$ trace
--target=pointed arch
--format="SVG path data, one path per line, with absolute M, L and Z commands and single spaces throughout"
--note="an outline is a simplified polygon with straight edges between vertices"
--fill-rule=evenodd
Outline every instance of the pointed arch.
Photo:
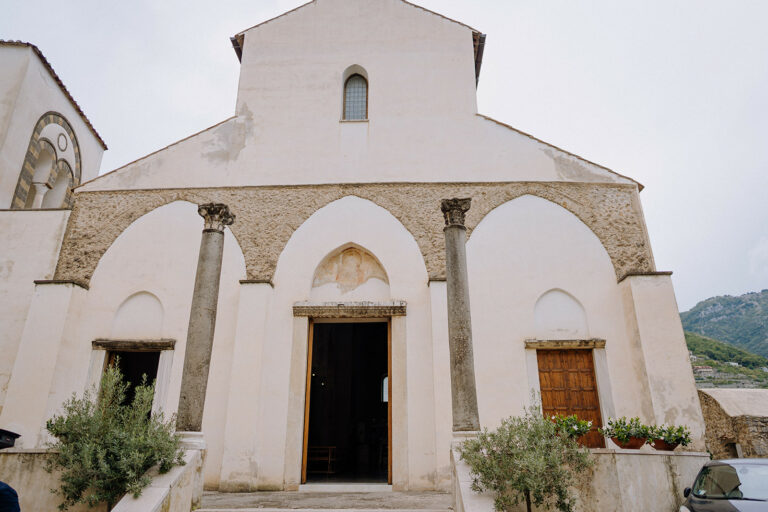
M 115 313 L 112 324 L 111 335 L 112 339 L 160 339 L 162 335 L 164 309 L 159 298 L 151 292 L 144 290 L 133 294 L 122 302 Z
M 560 339 L 575 340 L 589 338 L 589 328 L 586 312 L 581 302 L 565 290 L 554 288 L 543 293 L 537 300 L 534 306 L 534 324 L 536 332 L 536 338 L 553 340 Z
M 317 210 L 296 229 L 280 253 L 274 275 L 275 285 L 286 279 L 303 281 L 306 290 L 311 291 L 316 283 L 321 286 L 336 281 L 335 276 L 321 275 L 326 263 L 332 263 L 325 269 L 332 273 L 334 265 L 333 259 L 341 256 L 347 251 L 360 261 L 351 262 L 347 269 L 356 272 L 361 271 L 362 275 L 352 276 L 354 289 L 378 276 L 377 281 L 387 288 L 392 287 L 393 294 L 400 285 L 427 280 L 427 271 L 422 254 L 414 237 L 389 211 L 369 200 L 351 194 L 327 204 Z M 338 270 L 340 261 L 334 262 Z M 339 290 L 347 286 L 342 283 Z

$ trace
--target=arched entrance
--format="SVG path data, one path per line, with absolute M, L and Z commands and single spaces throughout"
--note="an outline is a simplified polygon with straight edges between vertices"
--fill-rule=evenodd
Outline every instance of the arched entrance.
M 330 308 L 319 308 L 309 320 L 302 471 L 302 483 L 356 482 L 365 483 L 391 483 L 391 477 L 391 350 L 390 321 L 388 317 L 376 317 L 376 311 L 361 305 L 356 313 L 343 314 Z M 314 304 L 349 304 L 361 299 L 388 299 L 390 295 L 388 275 L 373 253 L 355 244 L 347 244 L 338 248 L 325 257 L 315 270 L 310 297 Z

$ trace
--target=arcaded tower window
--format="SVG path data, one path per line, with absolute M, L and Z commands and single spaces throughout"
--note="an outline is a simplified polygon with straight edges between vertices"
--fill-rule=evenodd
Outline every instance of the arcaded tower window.
M 368 86 L 367 81 L 361 74 L 354 74 L 348 78 L 345 84 L 344 111 L 343 120 L 367 120 L 367 102 Z

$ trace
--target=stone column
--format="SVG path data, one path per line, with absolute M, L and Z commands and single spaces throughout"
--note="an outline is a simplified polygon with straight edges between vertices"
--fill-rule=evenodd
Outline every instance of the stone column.
M 33 202 L 30 207 L 36 209 L 41 208 L 43 200 L 45 195 L 50 189 L 46 183 L 33 182 L 31 187 L 34 187 L 35 195 L 34 194 Z
M 199 206 L 198 213 L 205 219 L 205 226 L 203 231 L 190 315 L 178 410 L 177 431 L 201 432 L 204 406 L 212 349 L 214 335 L 224 242 L 224 227 L 233 223 L 235 219 L 225 204 L 211 203 Z
M 471 198 L 459 199 L 446 199 L 441 202 L 441 209 L 444 215 L 446 225 L 444 229 L 446 248 L 446 269 L 448 324 L 451 376 L 453 422 L 453 432 L 479 431 L 480 430 L 474 369 L 467 265 L 466 258 L 466 227 L 464 226 L 465 214 L 471 206 Z

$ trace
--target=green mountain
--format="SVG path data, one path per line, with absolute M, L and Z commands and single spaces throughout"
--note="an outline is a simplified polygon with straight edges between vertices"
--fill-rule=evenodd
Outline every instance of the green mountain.
M 725 363 L 730 362 L 735 362 L 743 367 L 753 369 L 760 369 L 764 367 L 768 367 L 768 359 L 733 346 L 727 343 L 722 342 L 690 332 L 686 332 L 685 337 L 688 348 L 695 355 L 707 358 L 708 360 Z
M 722 387 L 735 388 L 768 388 L 768 373 L 762 369 L 768 367 L 768 359 L 762 357 L 737 348 L 729 344 L 715 340 L 686 331 L 685 337 L 688 348 L 693 353 L 692 362 L 697 387 L 704 388 Z M 695 369 L 703 366 L 712 368 L 707 373 Z M 735 362 L 740 366 L 732 366 Z
M 727 296 L 712 297 L 699 303 L 689 311 L 681 313 L 682 324 L 685 330 L 726 342 L 737 347 L 768 358 L 768 289 L 760 292 L 749 293 L 737 297 Z

